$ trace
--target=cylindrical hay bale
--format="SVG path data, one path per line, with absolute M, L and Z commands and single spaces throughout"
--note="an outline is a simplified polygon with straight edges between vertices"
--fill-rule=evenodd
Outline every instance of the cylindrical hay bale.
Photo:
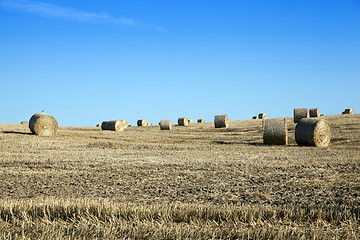
M 97 124 L 96 127 L 101 127 L 102 124 Z
M 171 130 L 172 128 L 171 120 L 161 120 L 159 126 L 160 124 L 160 129 L 163 130 Z
M 31 132 L 37 135 L 42 136 L 56 136 L 56 135 L 58 128 L 58 123 L 56 119 L 52 116 L 44 113 L 36 113 L 30 118 L 29 123 L 29 127 Z
M 260 113 L 258 116 L 259 119 L 266 119 L 267 118 L 267 114 L 265 113 Z
M 147 126 L 147 120 L 145 119 L 141 119 L 137 121 L 137 126 Z
M 27 121 L 23 121 L 19 124 L 24 125 L 28 125 L 28 122 Z
M 203 119 L 199 119 L 198 118 L 197 123 L 205 123 L 205 120 Z
M 302 118 L 297 124 L 295 130 L 295 137 L 296 143 L 300 146 L 307 146 L 326 147 L 329 145 L 331 138 L 331 129 L 329 124 L 326 120 L 317 118 Z
M 189 122 L 188 123 L 188 118 L 186 117 L 181 117 L 179 118 L 178 119 L 178 125 L 181 126 L 188 126 Z
M 312 108 L 314 109 L 310 109 L 309 112 L 310 117 L 319 117 L 320 116 L 319 109 L 320 108 Z
M 194 123 L 194 121 L 192 120 L 188 120 L 188 123 L 189 125 Z
M 228 115 L 226 114 L 224 115 L 216 115 L 214 118 L 215 129 L 216 128 L 225 128 L 223 127 L 227 128 L 229 124 Z
M 342 114 L 354 114 L 354 112 L 352 108 L 348 109 L 345 109 L 343 113 L 342 111 Z
M 259 119 L 259 116 L 253 116 L 252 119 Z
M 108 121 L 103 121 L 101 125 L 101 129 L 103 130 L 118 131 L 123 131 L 128 125 L 126 120 L 110 120 Z
M 286 120 L 287 119 L 284 118 L 280 119 L 270 119 L 264 120 L 264 124 L 263 131 L 264 129 L 263 138 L 264 144 L 279 145 L 285 145 L 288 143 L 287 126 Z
M 147 123 L 146 127 L 147 126 L 152 126 L 152 124 L 151 123 Z
M 303 118 L 307 118 L 309 117 L 309 113 L 308 108 L 295 108 L 294 111 L 294 123 L 300 122 L 298 121 Z

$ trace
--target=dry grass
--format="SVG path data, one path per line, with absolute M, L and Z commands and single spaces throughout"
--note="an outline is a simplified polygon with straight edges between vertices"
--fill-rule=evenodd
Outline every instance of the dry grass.
M 310 239 L 358 239 L 360 234 L 359 208 L 360 204 L 360 115 L 347 115 L 325 116 L 332 128 L 332 140 L 329 148 L 299 147 L 295 144 L 294 133 L 295 125 L 292 118 L 288 118 L 289 146 L 270 146 L 262 144 L 262 122 L 254 120 L 231 121 L 230 128 L 215 129 L 213 123 L 195 124 L 186 128 L 174 126 L 173 131 L 160 131 L 159 126 L 142 127 L 130 127 L 121 132 L 102 131 L 98 128 L 80 128 L 60 127 L 57 137 L 41 137 L 31 134 L 27 127 L 19 124 L 0 124 L 4 132 L 0 134 L 0 239 L 70 239 L 97 238 L 110 239 L 121 238 L 140 239 L 194 239 L 198 238 L 233 239 Z

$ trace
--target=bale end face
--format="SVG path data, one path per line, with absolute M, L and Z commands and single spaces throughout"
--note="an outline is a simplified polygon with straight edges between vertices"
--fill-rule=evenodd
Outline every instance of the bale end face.
M 103 130 L 118 131 L 122 131 L 129 126 L 126 120 L 110 120 L 108 121 L 103 121 L 101 125 L 101 129 Z
M 58 128 L 58 123 L 56 119 L 52 116 L 44 113 L 37 113 L 32 116 L 29 121 L 29 127 L 31 132 L 39 136 L 56 136 Z
M 178 118 L 178 125 L 181 126 L 188 126 L 189 125 L 189 121 L 187 117 L 182 117 Z
M 205 120 L 203 119 L 199 119 L 198 118 L 197 123 L 205 123 Z
M 139 119 L 137 122 L 137 126 L 147 126 L 147 120 L 145 119 Z
M 286 119 L 285 118 L 283 119 L 270 119 L 264 120 L 264 124 L 263 129 L 264 130 L 263 137 L 264 144 L 277 145 L 287 145 L 288 141 L 288 135 Z
M 309 146 L 322 147 L 326 147 L 330 144 L 331 138 L 331 129 L 330 125 L 327 120 L 316 118 L 303 118 L 297 123 L 295 130 L 295 137 L 296 143 L 300 146 Z
M 267 119 L 267 114 L 265 113 L 260 113 L 258 116 L 259 119 Z
M 341 113 L 344 114 L 354 114 L 354 111 L 351 107 L 350 109 L 346 109 Z
M 226 114 L 224 115 L 216 115 L 214 118 L 214 122 L 215 128 L 227 128 L 229 125 L 228 115 Z

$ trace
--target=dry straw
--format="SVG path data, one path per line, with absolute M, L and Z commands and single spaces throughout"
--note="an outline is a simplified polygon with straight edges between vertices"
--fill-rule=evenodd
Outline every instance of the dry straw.
M 294 123 L 300 122 L 298 121 L 303 118 L 307 118 L 309 117 L 309 113 L 308 108 L 294 108 Z
M 309 110 L 309 113 L 310 117 L 319 117 L 320 115 L 319 108 L 313 108 Z
M 228 115 L 226 114 L 224 115 L 216 115 L 214 118 L 215 129 L 216 128 L 225 128 L 223 127 L 227 128 L 229 124 Z
M 267 118 L 267 114 L 265 113 L 260 113 L 258 116 L 259 119 L 266 119 Z
M 189 122 L 188 118 L 186 117 L 182 117 L 178 118 L 178 125 L 181 126 L 188 126 Z
M 194 121 L 192 120 L 188 120 L 188 123 L 189 125 L 194 123 Z
M 29 127 L 31 132 L 37 135 L 42 136 L 56 136 L 56 135 L 58 128 L 58 123 L 56 119 L 52 116 L 44 113 L 36 113 L 30 118 L 29 123 Z
M 110 120 L 108 121 L 103 121 L 101 125 L 101 129 L 103 130 L 118 131 L 123 131 L 128 125 L 126 120 Z
M 171 130 L 172 128 L 171 120 L 161 120 L 159 124 L 160 125 L 160 129 L 163 130 Z
M 145 119 L 139 119 L 137 122 L 137 126 L 147 126 L 147 120 Z
M 302 118 L 297 124 L 295 130 L 295 137 L 296 143 L 300 146 L 307 146 L 326 147 L 329 145 L 331 138 L 331 129 L 329 124 L 326 120 L 317 118 Z
M 197 123 L 205 123 L 205 120 L 203 119 L 199 119 L 198 118 Z
M 28 125 L 28 122 L 27 121 L 23 121 L 19 124 L 24 125 Z
M 264 144 L 279 145 L 286 145 L 288 142 L 288 135 L 286 119 L 282 118 L 283 119 L 270 119 L 264 120 L 264 124 L 263 131 L 264 129 L 263 138 Z
M 354 114 L 354 112 L 352 108 L 348 109 L 346 109 L 341 113 L 344 114 Z

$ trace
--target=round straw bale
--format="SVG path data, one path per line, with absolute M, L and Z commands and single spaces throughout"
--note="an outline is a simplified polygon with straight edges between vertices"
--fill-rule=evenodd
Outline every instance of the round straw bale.
M 58 128 L 58 123 L 56 119 L 52 116 L 44 113 L 36 113 L 30 118 L 29 123 L 29 127 L 31 132 L 37 135 L 42 136 L 56 136 L 56 135 Z
M 101 129 L 103 130 L 118 131 L 123 131 L 128 125 L 126 120 L 109 120 L 107 121 L 103 121 L 101 125 Z
M 297 124 L 295 130 L 295 137 L 296 143 L 300 146 L 307 146 L 326 147 L 329 145 L 331 138 L 331 129 L 329 124 L 327 120 L 316 118 L 302 118 Z
M 101 127 L 102 124 L 97 124 L 96 127 Z
M 303 118 L 307 118 L 309 117 L 309 113 L 308 108 L 294 108 L 294 123 L 300 122 L 298 121 Z
M 260 113 L 258 116 L 259 119 L 266 119 L 267 118 L 267 114 L 265 113 Z
M 354 114 L 354 112 L 352 108 L 348 109 L 346 109 L 341 113 L 344 114 Z
M 171 130 L 172 128 L 171 120 L 161 120 L 159 126 L 160 124 L 160 129 L 163 130 Z
M 205 120 L 203 119 L 199 119 L 198 118 L 197 123 L 205 123 Z
M 216 128 L 225 128 L 223 127 L 227 128 L 229 124 L 228 115 L 226 114 L 224 115 L 216 115 L 214 118 L 215 129 Z
M 188 123 L 189 125 L 194 123 L 194 121 L 192 120 L 188 120 Z
M 181 126 L 188 126 L 189 122 L 188 123 L 188 118 L 186 117 L 181 117 L 179 118 L 178 119 L 178 125 Z
M 147 123 L 146 127 L 147 126 L 152 126 L 152 124 L 151 123 Z
M 263 131 L 264 129 L 263 138 L 264 144 L 279 145 L 285 145 L 288 143 L 287 126 L 286 120 L 287 119 L 284 118 L 280 119 L 270 119 L 264 120 L 264 124 Z
M 253 116 L 252 119 L 259 119 L 259 116 Z
M 137 121 L 137 126 L 147 126 L 147 120 L 145 119 L 141 119 Z
M 28 125 L 28 122 L 27 121 L 23 121 L 19 124 L 24 125 Z
M 309 112 L 310 117 L 319 117 L 320 116 L 319 109 L 320 108 L 312 108 L 314 109 L 310 109 Z

